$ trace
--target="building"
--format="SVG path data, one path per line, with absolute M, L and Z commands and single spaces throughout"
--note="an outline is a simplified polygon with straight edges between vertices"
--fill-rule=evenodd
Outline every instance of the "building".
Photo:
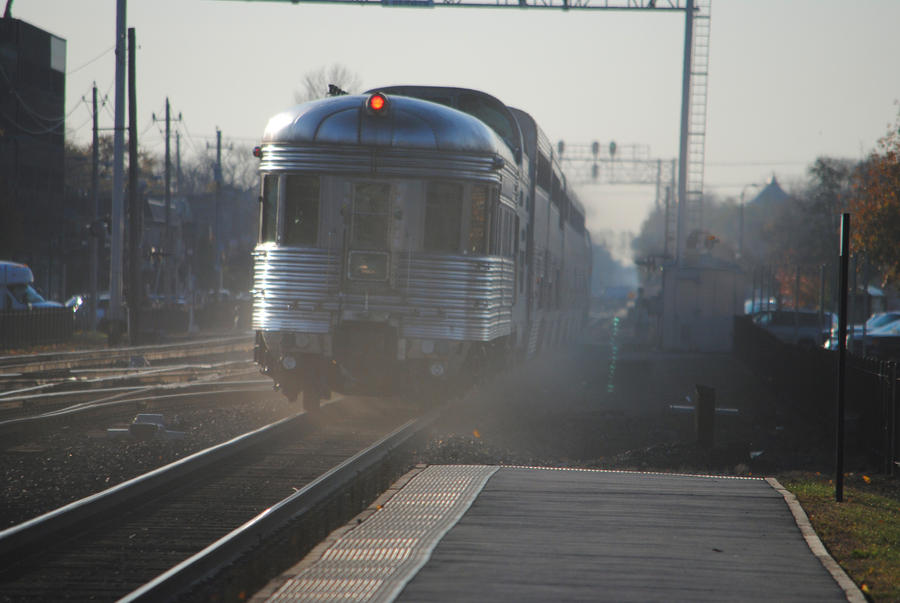
M 64 258 L 69 253 L 67 237 L 67 213 L 64 202 L 65 91 L 66 41 L 25 22 L 13 18 L 7 14 L 0 21 L 0 205 L 4 210 L 0 237 L 7 240 L 2 253 L 31 265 L 40 282 L 36 284 L 52 297 L 64 296 L 65 282 Z

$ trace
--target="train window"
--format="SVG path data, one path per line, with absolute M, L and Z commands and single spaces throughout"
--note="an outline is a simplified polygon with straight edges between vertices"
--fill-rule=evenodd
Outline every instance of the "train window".
M 461 224 L 463 188 L 461 184 L 441 182 L 429 182 L 427 186 L 424 241 L 424 250 L 456 253 L 459 252 Z
M 284 225 L 284 236 L 283 240 L 285 245 L 313 246 L 317 244 L 319 204 L 319 177 L 307 175 L 291 175 L 286 177 L 285 194 Z
M 520 250 L 520 236 L 520 219 L 518 215 L 516 215 L 514 225 L 514 235 L 515 239 L 514 252 L 515 257 L 518 263 L 518 273 L 517 271 L 518 288 L 519 294 L 524 293 L 525 277 L 525 271 L 524 250 Z M 521 231 L 523 235 L 525 231 Z
M 277 199 L 278 185 L 278 176 L 273 174 L 268 174 L 263 177 L 262 184 L 262 192 L 260 198 L 260 214 L 259 221 L 260 225 L 259 238 L 259 243 L 275 242 L 276 236 Z
M 551 173 L 552 175 L 550 160 L 544 154 L 540 153 L 538 154 L 537 175 L 536 177 L 537 181 L 537 185 L 545 191 L 549 192 L 551 189 Z
M 488 231 L 489 217 L 489 198 L 490 190 L 487 185 L 473 185 L 471 195 L 471 206 L 470 225 L 466 247 L 466 252 L 473 254 L 484 254 L 486 250 L 485 245 L 486 235 Z
M 500 255 L 506 257 L 514 257 L 516 241 L 515 224 L 515 215 L 512 209 L 505 205 L 497 205 L 496 218 L 493 222 L 493 231 L 491 239 L 490 252 L 493 255 Z
M 351 246 L 355 248 L 370 249 L 388 249 L 390 197 L 390 185 L 378 183 L 358 183 L 354 185 Z
M 514 150 L 517 146 L 515 139 L 515 130 L 503 106 L 480 94 L 475 94 L 460 92 L 457 109 L 476 117 L 486 124 L 500 136 Z
M 585 219 L 582 213 L 577 210 L 573 210 L 570 214 L 570 221 L 574 229 L 579 233 L 583 233 L 585 226 Z

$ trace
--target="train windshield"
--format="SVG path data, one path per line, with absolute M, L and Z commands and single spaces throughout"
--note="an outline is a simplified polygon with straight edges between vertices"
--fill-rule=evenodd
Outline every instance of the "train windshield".
M 262 190 L 260 198 L 260 214 L 259 221 L 260 225 L 259 238 L 259 243 L 276 242 L 276 227 L 277 205 L 278 181 L 277 175 L 268 174 L 263 177 L 262 184 Z
M 284 229 L 284 245 L 315 246 L 318 238 L 319 210 L 319 177 L 312 175 L 290 175 L 286 177 L 285 192 Z
M 460 244 L 461 224 L 463 200 L 463 186 L 457 183 L 437 182 L 429 182 L 427 187 L 425 220 L 424 243 L 425 251 L 458 253 Z
M 490 207 L 489 203 L 490 195 L 490 188 L 486 185 L 477 185 L 472 188 L 471 199 L 471 206 L 470 225 L 466 249 L 467 254 L 482 255 L 486 253 L 486 242 L 489 224 Z
M 390 185 L 381 183 L 356 183 L 354 187 L 353 204 L 353 214 L 351 247 L 361 249 L 387 249 L 389 245 L 388 239 L 389 229 L 390 199 Z

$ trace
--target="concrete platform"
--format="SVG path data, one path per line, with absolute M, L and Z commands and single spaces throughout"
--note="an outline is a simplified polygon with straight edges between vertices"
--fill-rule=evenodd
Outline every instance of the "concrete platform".
M 865 601 L 864 597 L 821 547 L 808 525 L 802 532 L 805 516 L 798 506 L 793 512 L 775 480 L 582 470 L 479 466 L 432 466 L 420 471 L 360 522 L 354 522 L 306 558 L 282 584 L 269 590 L 271 601 L 381 601 L 430 602 L 481 601 Z

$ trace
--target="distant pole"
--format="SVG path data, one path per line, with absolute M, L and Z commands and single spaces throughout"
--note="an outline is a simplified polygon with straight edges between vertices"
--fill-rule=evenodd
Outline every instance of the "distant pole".
M 170 144 L 170 104 L 167 96 L 165 106 L 165 209 L 164 250 L 165 282 L 166 304 L 171 303 L 173 298 L 172 285 L 172 272 L 174 257 L 171 229 L 171 175 Z
M 179 195 L 183 194 L 182 193 L 182 175 L 181 164 L 180 141 L 180 132 L 176 131 L 176 190 Z
M 91 331 L 95 331 L 97 327 L 97 307 L 99 271 L 99 237 L 105 233 L 97 232 L 100 212 L 98 189 L 99 189 L 99 140 L 98 117 L 97 87 L 94 83 L 92 99 L 93 115 L 91 194 L 92 198 L 93 216 L 91 227 L 90 250 L 91 257 L 90 278 L 89 323 Z
M 128 28 L 129 59 L 128 63 L 129 103 L 129 249 L 129 277 L 128 296 L 129 318 L 129 337 L 131 345 L 138 345 L 140 341 L 140 317 L 142 306 L 142 285 L 141 262 L 142 234 L 142 210 L 138 188 L 139 161 L 138 156 L 136 90 L 136 55 L 135 28 Z
M 658 158 L 657 163 L 656 193 L 656 208 L 658 211 L 661 207 L 662 176 L 662 160 Z
M 669 255 L 669 240 L 670 232 L 669 234 L 670 211 L 672 191 L 672 187 L 666 187 L 665 196 L 665 208 L 664 231 L 664 254 Z
M 216 155 L 215 178 L 215 239 L 216 263 L 218 275 L 218 279 L 216 297 L 218 300 L 219 291 L 223 286 L 223 274 L 224 268 L 222 258 L 224 247 L 221 242 L 220 222 L 219 218 L 222 176 L 221 157 L 221 131 L 217 126 L 216 131 Z
M 114 149 L 111 220 L 110 264 L 109 337 L 109 344 L 117 345 L 121 340 L 123 251 L 124 241 L 124 128 L 125 116 L 126 26 L 126 0 L 117 0 L 116 9 L 115 75 L 114 110 Z
M 845 401 L 846 338 L 847 328 L 848 293 L 850 214 L 845 212 L 842 216 L 841 229 L 840 262 L 840 295 L 838 341 L 838 373 L 837 392 L 836 443 L 835 457 L 836 461 L 835 474 L 835 499 L 838 503 L 843 501 L 844 429 Z
M 689 136 L 691 68 L 692 62 L 694 4 L 693 0 L 686 0 L 685 11 L 685 32 L 683 62 L 682 100 L 681 113 L 678 182 L 676 245 L 676 256 L 678 265 L 683 266 L 685 246 L 687 235 L 685 231 L 687 227 L 686 220 L 688 156 Z

